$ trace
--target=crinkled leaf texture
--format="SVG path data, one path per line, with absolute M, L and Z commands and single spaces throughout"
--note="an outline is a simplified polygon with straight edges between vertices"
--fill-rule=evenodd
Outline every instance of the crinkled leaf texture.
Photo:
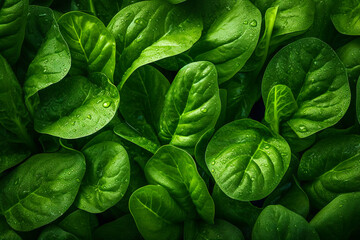
M 37 154 L 33 156 L 13 170 L 10 174 L 1 179 L 0 186 L 0 206 L 1 212 L 5 217 L 9 225 L 16 230 L 21 231 L 29 231 L 40 227 L 50 223 L 62 215 L 71 205 L 74 201 L 80 186 L 80 184 L 85 172 L 85 160 L 83 155 L 77 152 L 72 151 L 70 152 Z
M 8 63 L 12 65 L 17 61 L 20 55 L 21 50 L 21 46 L 23 42 L 25 34 L 26 22 L 27 15 L 28 9 L 29 0 L 2 0 L 0 3 L 0 54 L 7 59 Z
M 165 143 L 169 143 L 192 152 L 196 144 L 204 133 L 215 126 L 217 120 L 220 114 L 221 106 L 216 70 L 214 65 L 209 62 L 195 62 L 185 66 L 179 71 L 171 85 L 165 97 L 165 103 L 160 118 L 160 127 L 159 138 Z
M 254 226 L 252 234 L 252 240 L 264 240 L 268 239 L 281 240 L 320 240 L 319 236 L 313 227 L 301 216 L 295 213 L 280 205 L 270 205 L 263 210 L 259 216 Z
M 291 90 L 298 106 L 298 109 L 287 122 L 292 129 L 300 138 L 304 138 L 333 125 L 337 123 L 344 115 L 349 106 L 351 96 L 349 84 L 345 67 L 332 48 L 324 42 L 315 38 L 303 38 L 292 43 L 283 48 L 272 58 L 265 71 L 262 83 L 262 92 L 263 100 L 267 98 L 272 87 L 278 84 L 282 84 L 288 86 Z
M 173 146 L 168 145 L 160 148 L 147 163 L 144 170 L 146 178 L 150 184 L 155 184 L 163 186 L 175 200 L 181 208 L 185 210 L 189 216 L 195 216 L 194 210 L 198 213 L 203 220 L 209 223 L 213 223 L 214 219 L 215 211 L 214 203 L 208 191 L 206 184 L 199 174 L 195 163 L 191 156 L 185 151 Z
M 116 47 L 115 40 L 111 33 L 106 28 L 102 22 L 97 18 L 88 14 L 80 12 L 70 12 L 61 16 L 61 17 L 58 21 L 61 31 L 69 47 L 71 54 L 71 67 L 70 74 L 74 75 L 88 75 L 95 72 L 103 72 L 112 82 L 115 69 L 115 57 Z
M 243 201 L 250 201 L 262 199 L 271 193 L 280 182 L 289 166 L 291 155 L 290 148 L 286 141 L 280 136 L 273 133 L 265 126 L 258 122 L 250 119 L 243 119 L 234 121 L 224 126 L 217 131 L 209 143 L 206 152 L 206 163 L 210 171 L 216 182 L 222 191 L 231 198 Z
M 155 61 L 179 54 L 189 49 L 200 38 L 202 29 L 202 23 L 200 18 L 192 10 L 191 5 L 175 5 L 158 0 L 152 1 L 144 1 L 130 5 L 121 10 L 109 23 L 108 28 L 114 36 L 116 40 L 118 56 L 115 77 L 121 79 L 120 89 L 132 73 L 139 67 Z
M 126 150 L 119 143 L 110 141 L 105 141 L 90 146 L 82 151 L 85 157 L 87 164 L 87 168 L 76 202 L 77 207 L 91 213 L 97 213 L 102 212 L 115 205 L 124 195 L 129 184 L 130 176 L 130 165 L 128 156 Z
M 52 135 L 67 139 L 71 139 L 78 138 L 90 135 L 98 131 L 111 121 L 117 111 L 120 99 L 118 90 L 103 73 L 94 73 L 88 79 L 82 76 L 68 77 L 58 83 L 51 86 L 43 90 L 39 93 L 40 97 L 40 102 L 39 107 L 35 113 L 34 120 L 35 130 L 41 133 Z
M 129 203 L 129 209 L 142 236 L 147 240 L 169 240 L 167 239 L 179 240 L 181 235 L 182 223 L 185 219 L 185 213 L 182 209 L 164 188 L 158 185 L 148 185 L 140 188 L 135 191 L 130 198 Z

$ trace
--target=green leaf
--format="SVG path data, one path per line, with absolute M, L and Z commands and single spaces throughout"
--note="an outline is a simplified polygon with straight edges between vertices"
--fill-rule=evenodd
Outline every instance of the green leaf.
M 329 127 L 337 123 L 344 115 L 350 104 L 350 90 L 346 72 L 344 66 L 336 54 L 329 45 L 316 38 L 305 38 L 296 41 L 288 45 L 279 51 L 273 58 L 268 65 L 265 71 L 262 83 L 262 97 L 266 100 L 272 87 L 276 85 L 281 84 L 288 86 L 291 90 L 298 106 L 298 110 L 293 115 L 287 122 L 297 135 L 301 138 L 307 137 L 319 131 Z
M 119 108 L 120 111 L 125 120 L 133 127 L 144 134 L 148 131 L 151 131 L 155 133 L 159 130 L 159 122 L 160 116 L 164 103 L 165 95 L 170 86 L 169 82 L 162 74 L 162 73 L 153 67 L 149 66 L 143 66 L 135 71 L 126 82 L 123 86 L 120 92 L 121 98 L 121 102 Z
M 355 239 L 357 238 L 350 238 L 352 233 L 359 229 L 360 225 L 360 207 L 359 203 L 360 199 L 360 193 L 359 192 L 355 193 L 351 193 L 343 194 L 337 197 L 333 200 L 316 214 L 314 218 L 311 220 L 310 225 L 315 228 L 319 235 L 321 239 L 334 240 L 338 240 Z
M 20 55 L 22 43 L 23 43 L 25 33 L 26 21 L 28 10 L 28 0 L 2 0 L 0 3 L 0 54 L 6 58 L 8 62 L 12 65 L 17 61 Z
M 197 143 L 194 150 L 195 160 L 198 165 L 210 176 L 211 176 L 206 164 L 205 157 L 206 148 L 210 140 L 214 133 L 215 129 L 209 129 L 208 131 L 203 134 Z
M 31 24 L 38 25 L 37 27 L 42 29 L 44 31 L 44 35 L 42 39 L 40 39 L 41 43 L 36 55 L 29 66 L 26 76 L 26 80 L 24 86 L 25 98 L 25 102 L 30 112 L 33 114 L 39 101 L 38 92 L 43 89 L 62 80 L 67 74 L 71 66 L 71 58 L 70 51 L 66 42 L 61 33 L 53 13 L 51 9 L 45 7 L 35 6 L 29 6 L 29 14 L 28 18 Z
M 49 225 L 42 231 L 38 239 L 39 240 L 46 240 L 50 239 L 55 240 L 80 240 L 76 236 L 70 233 L 65 231 L 59 227 L 55 225 Z
M 256 71 L 258 74 L 262 68 L 267 58 L 271 41 L 272 33 L 273 32 L 275 23 L 279 8 L 279 6 L 274 6 L 276 7 L 271 7 L 266 10 L 264 20 L 265 25 L 265 29 L 262 36 L 257 45 L 255 50 L 250 58 L 246 63 L 244 67 L 240 70 L 243 72 L 247 72 Z
M 68 77 L 58 83 L 51 86 L 45 89 L 39 93 L 40 97 L 40 102 L 39 109 L 35 112 L 34 120 L 35 130 L 39 132 L 67 139 L 71 139 L 78 138 L 90 135 L 96 132 L 110 122 L 117 110 L 120 101 L 118 92 L 115 86 L 111 84 L 109 80 L 104 74 L 97 73 L 92 75 L 89 79 L 80 76 L 74 77 Z
M 293 177 L 293 181 L 287 183 L 274 190 L 266 199 L 264 203 L 264 206 L 279 204 L 296 213 L 300 215 L 305 218 L 306 218 L 309 212 L 309 200 L 305 192 L 303 191 L 295 177 Z
M 359 19 L 360 11 L 360 1 L 358 0 L 337 0 L 333 8 L 333 11 L 331 15 L 331 19 L 337 31 L 343 34 L 348 35 L 354 35 L 359 36 L 360 34 L 360 17 Z
M 196 223 L 196 228 L 194 233 L 188 239 L 184 238 L 184 240 L 206 240 L 210 239 L 217 240 L 245 240 L 245 239 L 240 229 L 228 222 L 224 220 L 218 219 L 216 219 L 214 224 L 202 223 Z
M 289 166 L 291 155 L 290 148 L 283 138 L 273 133 L 266 127 L 260 123 L 250 119 L 243 119 L 229 123 L 218 130 L 210 141 L 206 151 L 206 163 L 212 175 L 222 191 L 231 198 L 242 201 L 250 201 L 262 199 L 273 191 L 280 182 Z
M 162 186 L 148 185 L 135 191 L 130 198 L 129 203 L 129 208 L 139 231 L 146 240 L 166 240 L 170 239 L 179 240 L 181 235 L 182 228 L 180 223 L 185 220 L 185 212 L 179 207 L 175 201 Z
M 252 236 L 252 240 L 263 240 L 267 239 L 280 240 L 318 240 L 320 239 L 315 230 L 304 218 L 297 214 L 280 205 L 270 205 L 264 209 L 261 213 L 254 226 Z
M 271 8 L 278 8 L 277 10 L 276 19 L 273 27 L 270 44 L 271 45 L 275 46 L 294 36 L 300 35 L 310 28 L 313 23 L 314 19 L 315 11 L 315 5 L 313 0 L 255 0 L 254 3 L 260 10 L 263 14 Z
M 86 76 L 95 72 L 103 72 L 112 82 L 115 69 L 115 57 L 116 47 L 115 40 L 111 33 L 106 28 L 102 22 L 97 18 L 88 14 L 79 12 L 70 12 L 63 15 L 58 21 L 61 32 L 70 48 L 72 65 L 71 64 L 70 75 L 82 75 Z
M 15 141 L 26 144 L 32 151 L 36 151 L 36 147 L 30 134 L 28 131 L 27 127 L 30 121 L 29 115 L 26 109 L 25 105 L 23 101 L 22 91 L 21 87 L 14 74 L 11 68 L 5 59 L 0 55 L 0 128 L 3 128 L 7 131 L 15 135 Z
M 189 154 L 183 150 L 168 145 L 161 147 L 147 163 L 144 170 L 146 178 L 150 184 L 160 185 L 166 189 L 174 200 L 178 203 L 181 208 L 186 211 L 188 215 L 193 216 L 194 214 L 194 209 L 198 213 L 203 220 L 209 223 L 213 223 L 214 220 L 215 210 L 213 201 L 207 189 L 207 187 L 204 181 L 198 173 L 195 162 Z
M 260 97 L 260 81 L 258 81 L 252 72 L 250 73 L 238 73 L 231 79 L 224 84 L 220 85 L 227 90 L 227 100 L 226 117 L 227 123 L 234 120 L 248 117 L 254 105 Z
M 126 151 L 119 143 L 108 141 L 103 141 L 105 142 L 95 144 L 82 150 L 86 160 L 87 168 L 76 202 L 77 207 L 91 213 L 97 213 L 102 212 L 115 205 L 124 195 L 129 184 L 130 176 L 130 168 L 129 159 Z
M 179 71 L 171 85 L 169 90 L 166 95 L 163 110 L 160 117 L 160 129 L 159 136 L 162 141 L 182 148 L 192 152 L 197 142 L 205 132 L 214 127 L 221 111 L 221 106 L 216 70 L 213 64 L 206 62 L 196 62 L 187 65 Z
M 84 11 L 92 14 L 97 17 L 106 25 L 110 22 L 111 18 L 118 13 L 121 9 L 122 0 L 76 0 L 74 1 L 77 5 L 78 10 Z
M 8 225 L 3 217 L 1 215 L 0 220 L 0 240 L 22 240 L 22 238 L 12 229 Z
M 341 193 L 354 192 L 360 191 L 360 185 L 357 180 L 360 176 L 360 136 L 356 135 L 335 135 L 337 136 L 327 138 L 320 141 L 307 151 L 302 156 L 298 170 L 298 176 L 300 180 L 310 181 L 304 186 L 305 191 L 307 192 L 312 203 L 317 208 L 322 208 Z
M 72 234 L 73 234 L 80 239 L 92 239 L 92 232 L 94 229 L 98 224 L 96 216 L 87 212 L 80 210 L 76 210 L 66 216 L 58 225 L 64 230 Z
M 229 197 L 223 192 L 221 190 L 218 185 L 215 185 L 212 195 L 215 204 L 216 214 L 216 218 L 224 219 L 234 224 L 242 229 L 251 230 L 262 209 L 255 206 L 250 202 L 246 201 L 240 201 L 233 199 Z
M 129 125 L 125 123 L 122 123 L 117 125 L 114 129 L 115 134 L 116 134 L 121 137 L 128 141 L 129 141 L 143 148 L 152 153 L 154 153 L 160 148 L 160 144 L 158 141 L 157 137 L 152 130 L 149 134 L 150 135 L 144 135 L 140 133 L 140 132 L 133 128 Z
M 211 61 L 216 67 L 219 78 L 219 83 L 223 83 L 233 77 L 245 64 L 255 49 L 260 34 L 261 22 L 261 15 L 258 9 L 248 0 L 232 1 L 226 1 L 221 8 L 217 7 L 222 4 L 219 0 L 209 2 L 204 1 L 204 22 L 208 22 L 204 33 L 201 38 L 191 50 L 190 55 L 197 61 Z M 213 18 L 214 13 L 218 17 Z
M 298 107 L 290 88 L 284 85 L 279 84 L 272 87 L 267 97 L 266 103 L 265 120 L 267 122 L 270 124 L 271 128 L 275 133 L 279 133 L 279 124 L 283 121 L 290 118 L 294 112 L 296 112 Z
M 16 168 L 8 175 L 1 179 L 0 184 L 0 208 L 9 225 L 16 230 L 21 231 L 29 231 L 41 227 L 53 221 L 59 217 L 70 207 L 74 200 L 85 172 L 85 161 L 83 156 L 76 152 L 65 152 L 63 153 L 45 153 L 35 155 Z
M 115 77 L 117 79 L 122 79 L 119 86 L 120 90 L 131 74 L 138 68 L 149 63 L 185 52 L 200 38 L 202 29 L 201 19 L 192 13 L 191 5 L 174 5 L 158 0 L 152 1 L 144 1 L 133 4 L 121 10 L 109 23 L 108 28 L 116 39 L 118 56 Z
M 292 152 L 296 153 L 301 152 L 305 150 L 315 143 L 316 138 L 316 134 L 314 134 L 304 138 L 300 138 L 293 130 L 286 121 L 285 123 L 281 124 L 280 129 L 280 134 L 288 143 L 290 147 Z

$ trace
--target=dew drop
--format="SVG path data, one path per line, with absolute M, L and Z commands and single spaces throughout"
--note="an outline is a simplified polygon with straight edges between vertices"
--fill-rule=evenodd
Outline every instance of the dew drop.
M 210 163 L 213 165 L 216 163 L 214 161 Z
M 246 19 L 243 23 L 244 25 L 248 25 L 248 21 Z
M 216 171 L 213 169 L 210 171 L 213 173 Z
M 208 110 L 205 108 L 201 108 L 200 111 L 204 113 L 206 113 Z
M 76 181 L 79 182 L 80 182 L 80 179 L 77 178 Z
M 111 103 L 112 102 L 104 102 L 103 105 L 104 108 L 106 108 L 110 107 Z
M 92 119 L 92 116 L 90 114 L 86 117 L 89 119 Z
M 300 126 L 299 127 L 299 131 L 302 132 L 307 132 L 307 128 L 303 125 L 302 125 Z
M 75 120 L 73 123 L 72 121 L 72 125 L 75 125 L 76 124 Z
M 257 25 L 257 21 L 256 20 L 252 20 L 250 23 L 251 28 L 252 27 L 256 27 Z
M 264 147 L 265 149 L 269 149 L 271 147 L 269 145 L 265 145 Z
M 147 22 L 145 20 L 141 18 L 137 18 L 135 21 L 136 24 L 141 25 L 143 25 Z

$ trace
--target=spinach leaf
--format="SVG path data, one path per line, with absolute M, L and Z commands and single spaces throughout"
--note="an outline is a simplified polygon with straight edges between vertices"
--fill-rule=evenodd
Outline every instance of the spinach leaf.
M 45 240 L 49 239 L 58 240 L 80 240 L 76 236 L 70 233 L 65 231 L 61 228 L 55 225 L 50 225 L 43 230 L 38 238 L 38 240 Z
M 70 75 L 80 75 L 87 76 L 91 73 L 98 72 L 103 72 L 112 82 L 115 69 L 115 55 L 116 47 L 115 40 L 111 33 L 109 32 L 101 21 L 95 17 L 81 12 L 70 12 L 63 15 L 58 21 L 61 31 L 69 47 L 71 54 L 71 64 Z
M 204 221 L 212 224 L 214 220 L 215 210 L 213 201 L 208 191 L 205 183 L 197 171 L 195 162 L 187 152 L 172 146 L 162 146 L 147 163 L 144 170 L 146 178 L 150 184 L 160 185 L 166 189 L 174 200 L 178 203 L 181 208 L 186 211 L 189 216 L 193 216 L 196 211 Z
M 271 128 L 275 133 L 279 133 L 279 126 L 280 122 L 287 119 L 292 116 L 293 113 L 297 111 L 297 104 L 292 93 L 291 89 L 285 85 L 278 84 L 272 87 L 267 97 L 266 103 L 265 120 L 267 122 L 270 124 Z
M 6 222 L 6 220 L 2 217 L 0 217 L 0 240 L 22 240 L 22 238 L 13 230 L 10 227 Z
M 34 123 L 36 131 L 67 139 L 80 138 L 94 133 L 105 126 L 114 117 L 120 101 L 118 92 L 116 88 L 103 73 L 95 73 L 88 79 L 82 76 L 68 77 L 56 84 L 54 84 L 39 92 L 40 98 L 39 109 L 35 112 Z
M 24 39 L 28 8 L 29 0 L 2 0 L 0 3 L 0 54 L 12 65 L 17 61 L 20 54 L 22 44 Z
M 289 239 L 296 240 L 319 240 L 320 238 L 315 230 L 304 218 L 297 214 L 280 205 L 270 205 L 264 209 L 261 213 L 254 226 L 252 236 L 252 240 L 263 240 L 268 239 L 285 240 Z
M 290 148 L 285 140 L 280 136 L 274 134 L 266 127 L 260 123 L 250 119 L 243 119 L 234 121 L 224 126 L 217 131 L 209 143 L 206 152 L 206 163 L 212 175 L 222 191 L 231 198 L 242 201 L 251 201 L 263 198 L 272 192 L 280 182 L 286 171 L 289 165 L 291 156 Z
M 320 211 L 314 217 L 309 224 L 314 227 L 318 233 L 321 239 L 338 240 L 342 240 L 349 239 L 352 233 L 359 229 L 360 215 L 359 200 L 360 202 L 360 192 L 343 194 L 342 194 L 337 197 L 333 200 Z
M 82 150 L 87 163 L 87 169 L 75 203 L 77 207 L 91 213 L 97 213 L 102 212 L 115 205 L 124 195 L 128 186 L 130 178 L 130 168 L 128 156 L 126 151 L 119 143 L 108 141 L 103 141 L 105 142 L 95 144 Z
M 321 140 L 302 155 L 298 171 L 298 176 L 300 180 L 309 181 L 304 187 L 313 205 L 318 208 L 322 208 L 337 196 L 342 193 L 360 191 L 360 186 L 355 179 L 359 179 L 359 164 L 360 158 L 359 154 L 360 150 L 360 136 L 356 135 L 339 135 Z
M 315 6 L 313 0 L 255 0 L 254 3 L 266 17 L 266 11 L 275 11 L 271 8 L 277 8 L 276 15 L 276 19 L 272 31 L 270 45 L 276 46 L 288 39 L 292 37 L 304 33 L 312 25 L 314 17 L 315 10 Z
M 1 212 L 5 217 L 9 225 L 16 230 L 23 231 L 29 231 L 47 224 L 53 221 L 59 217 L 70 207 L 74 200 L 85 172 L 85 160 L 82 154 L 73 152 L 50 153 L 37 154 L 33 156 L 12 171 L 6 176 L 0 180 L 0 206 Z
M 4 58 L 0 54 L 0 129 L 5 135 L 12 134 L 16 136 L 12 139 L 17 142 L 24 143 L 32 152 L 36 152 L 36 146 L 32 137 L 28 129 L 28 126 L 31 120 L 28 113 L 23 100 L 22 93 L 22 89 L 13 72 L 10 66 Z M 10 141 L 9 137 L 7 140 Z
M 337 31 L 343 34 L 350 35 L 355 35 L 359 36 L 360 34 L 360 21 L 359 17 L 360 11 L 360 1 L 358 0 L 338 0 L 334 6 L 333 11 L 331 15 L 331 19 Z
M 160 0 L 146 1 L 133 4 L 121 10 L 109 23 L 108 28 L 116 39 L 118 56 L 115 77 L 122 80 L 119 86 L 120 90 L 129 77 L 137 68 L 164 58 L 179 54 L 189 49 L 200 37 L 202 29 L 202 25 L 201 21 L 196 15 L 192 13 L 190 5 L 173 5 Z
M 165 240 L 172 239 L 176 240 L 180 239 L 181 233 L 181 227 L 180 223 L 185 220 L 185 213 L 176 202 L 162 186 L 148 185 L 135 191 L 130 198 L 129 203 L 129 208 L 139 231 L 144 238 L 148 240 Z
M 169 90 L 166 95 L 163 109 L 160 118 L 160 127 L 159 138 L 165 143 L 169 143 L 187 150 L 192 153 L 197 142 L 206 131 L 214 127 L 221 111 L 221 105 L 217 80 L 217 74 L 214 65 L 208 62 L 196 62 L 187 65 L 181 69 L 172 83 Z
M 76 5 L 78 10 L 84 11 L 93 15 L 97 17 L 106 25 L 110 22 L 111 18 L 118 13 L 121 9 L 122 0 L 75 0 Z
M 40 40 L 41 44 L 38 49 L 36 54 L 32 60 L 27 71 L 25 85 L 24 83 L 25 101 L 27 107 L 32 115 L 37 107 L 39 100 L 38 92 L 43 89 L 62 80 L 67 74 L 71 66 L 71 58 L 70 51 L 66 42 L 61 33 L 58 25 L 56 21 L 52 10 L 48 8 L 36 6 L 30 6 L 28 20 L 30 24 L 37 25 L 32 27 L 41 29 L 44 33 L 44 37 Z M 36 39 L 38 44 L 39 39 Z
M 81 210 L 76 210 L 66 216 L 58 225 L 64 230 L 72 234 L 73 234 L 80 239 L 92 239 L 92 233 L 93 229 L 97 226 L 98 222 L 97 223 L 97 218 L 93 215 Z
M 201 38 L 190 51 L 190 55 L 197 61 L 210 61 L 215 65 L 218 73 L 220 84 L 232 78 L 245 64 L 255 49 L 260 33 L 261 19 L 261 15 L 258 9 L 248 0 L 230 1 L 224 1 L 222 8 L 218 6 L 222 4 L 220 0 L 215 0 L 208 3 L 203 3 L 205 7 L 203 15 L 205 15 L 205 32 Z M 213 19 L 212 15 L 216 15 L 217 19 Z
M 272 87 L 278 84 L 282 84 L 288 86 L 291 90 L 298 106 L 298 109 L 287 122 L 294 132 L 301 138 L 307 137 L 336 123 L 343 117 L 350 104 L 350 89 L 345 68 L 335 52 L 325 43 L 315 38 L 305 38 L 296 41 L 281 49 L 273 58 L 268 65 L 264 74 L 262 85 L 262 97 L 266 100 Z

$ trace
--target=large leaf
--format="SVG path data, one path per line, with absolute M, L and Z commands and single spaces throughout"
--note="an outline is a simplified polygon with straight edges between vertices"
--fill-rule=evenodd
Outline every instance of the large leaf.
M 196 62 L 187 65 L 179 71 L 170 88 L 166 95 L 163 110 L 160 117 L 160 129 L 159 136 L 162 141 L 188 150 L 192 152 L 197 142 L 206 131 L 214 127 L 221 111 L 221 106 L 216 70 L 213 64 L 206 62 Z
M 70 12 L 63 15 L 58 21 L 62 33 L 70 48 L 72 65 L 71 66 L 70 74 L 75 75 L 87 75 L 94 72 L 102 72 L 112 81 L 115 69 L 115 57 L 116 47 L 115 40 L 111 33 L 106 28 L 102 22 L 96 17 L 80 12 Z
M 167 239 L 179 240 L 181 235 L 181 222 L 185 220 L 185 212 L 178 206 L 176 202 L 162 186 L 148 185 L 135 191 L 130 198 L 129 203 L 129 208 L 131 213 L 142 236 L 147 240 L 169 240 Z
M 206 25 L 205 32 L 201 38 L 191 50 L 191 56 L 197 61 L 209 61 L 215 64 L 219 78 L 219 83 L 223 83 L 232 77 L 243 67 L 254 51 L 259 37 L 261 26 L 261 15 L 259 11 L 249 0 L 227 1 L 214 0 L 209 3 L 206 1 L 201 1 Z M 212 15 L 216 16 L 215 20 Z
M 360 136 L 356 135 L 339 135 L 327 138 L 320 141 L 307 151 L 302 156 L 298 170 L 298 175 L 300 180 L 311 181 L 303 187 L 308 192 L 310 199 L 315 207 L 322 208 L 341 193 L 354 192 L 360 191 L 360 185 L 358 180 L 360 177 L 359 168 L 360 170 Z
M 162 74 L 162 73 L 153 67 L 149 66 L 145 66 L 138 69 L 134 72 L 123 86 L 120 92 L 121 98 L 119 109 L 122 115 L 126 121 L 140 132 L 145 133 L 152 130 L 156 132 L 159 128 L 160 115 L 164 104 L 165 95 L 170 86 L 169 82 Z
M 22 238 L 8 225 L 3 217 L 0 217 L 0 240 L 22 240 Z
M 130 166 L 128 156 L 125 149 L 118 143 L 109 141 L 104 141 L 104 142 L 96 144 L 84 149 L 83 151 L 87 164 L 87 168 L 84 179 L 80 188 L 76 203 L 77 207 L 86 211 L 93 213 L 97 213 L 102 212 L 115 205 L 124 195 L 129 184 L 130 176 Z
M 339 240 L 356 239 L 358 235 L 355 235 L 353 239 L 350 237 L 352 233 L 359 230 L 360 226 L 360 204 L 359 206 L 360 198 L 360 193 L 358 192 L 356 193 L 351 193 L 343 194 L 337 197 L 317 213 L 313 219 L 311 220 L 310 225 L 314 227 L 318 233 L 321 239 L 334 240 Z
M 34 59 L 32 61 L 27 71 L 26 80 L 24 85 L 25 99 L 26 104 L 30 112 L 33 114 L 39 100 L 37 93 L 41 90 L 62 80 L 67 74 L 71 66 L 71 57 L 69 48 L 61 33 L 53 13 L 51 9 L 45 7 L 35 6 L 30 6 L 29 11 L 28 20 L 31 25 L 27 28 L 33 28 L 40 29 L 44 32 L 42 38 L 36 39 L 41 44 Z
M 268 12 L 274 10 L 271 8 L 277 8 L 276 17 L 273 27 L 271 37 L 270 45 L 277 45 L 294 36 L 304 33 L 308 29 L 309 29 L 313 22 L 314 21 L 315 7 L 313 0 L 255 0 L 254 3 L 260 10 L 265 16 Z
M 198 173 L 195 162 L 189 154 L 185 151 L 172 146 L 162 146 L 147 163 L 144 170 L 145 171 L 145 175 L 149 183 L 163 186 L 175 200 L 190 216 L 194 216 L 194 211 L 195 209 L 203 220 L 213 224 L 215 212 L 214 203 L 207 189 L 207 187 L 204 181 Z
M 92 239 L 92 232 L 94 229 L 98 224 L 97 220 L 96 215 L 80 210 L 75 210 L 66 216 L 58 225 L 64 230 L 76 236 L 80 239 Z
M 146 1 L 133 4 L 121 10 L 109 23 L 108 28 L 115 37 L 117 45 L 117 50 L 118 54 L 117 61 L 116 79 L 121 79 L 120 89 L 132 73 L 139 67 L 161 59 L 179 54 L 187 50 L 200 38 L 202 29 L 201 20 L 192 11 L 191 6 L 185 5 L 173 5 L 160 0 Z
M 70 233 L 55 225 L 50 225 L 44 229 L 41 233 L 38 238 L 38 240 L 46 240 L 50 239 L 55 240 L 80 240 L 76 236 Z
M 38 132 L 69 139 L 84 137 L 94 133 L 106 125 L 114 117 L 120 101 L 118 92 L 115 86 L 111 84 L 107 77 L 103 73 L 92 74 L 89 79 L 80 76 L 74 77 L 68 77 L 58 83 L 51 86 L 43 90 L 39 93 L 40 97 L 40 102 L 39 109 L 36 111 L 34 120 L 35 128 Z
M 222 191 L 231 198 L 243 201 L 247 201 L 258 200 L 270 194 L 280 182 L 289 166 L 291 155 L 290 149 L 286 141 L 281 137 L 273 133 L 266 127 L 260 123 L 250 119 L 243 119 L 229 123 L 218 130 L 210 141 L 206 151 L 206 163 L 216 182 Z
M 270 205 L 264 209 L 261 213 L 254 226 L 252 236 L 252 240 L 264 240 L 268 239 L 279 240 L 320 240 L 320 239 L 315 230 L 304 218 L 297 214 L 280 205 Z
M 359 36 L 360 34 L 360 17 L 359 19 L 360 11 L 360 0 L 337 0 L 335 4 L 333 9 L 334 9 L 331 15 L 331 19 L 337 31 L 338 31 L 343 34 L 350 35 L 354 35 Z
M 16 230 L 23 231 L 29 231 L 47 224 L 53 221 L 59 217 L 70 207 L 74 200 L 85 172 L 85 159 L 81 154 L 74 152 L 65 152 L 63 153 L 47 153 L 35 155 L 19 166 L 8 175 L 1 179 L 0 184 L 0 209 L 10 226 Z
M 288 86 L 291 90 L 298 106 L 298 110 L 293 115 L 287 122 L 297 135 L 302 138 L 306 137 L 335 124 L 343 117 L 350 103 L 350 90 L 346 72 L 344 66 L 336 54 L 329 45 L 316 38 L 305 38 L 294 42 L 281 49 L 273 58 L 268 65 L 264 74 L 262 85 L 262 97 L 266 100 L 272 87 L 278 84 L 282 84 Z
M 14 74 L 11 68 L 5 59 L 0 55 L 0 127 L 2 132 L 9 132 L 15 136 L 15 141 L 24 143 L 31 149 L 35 151 L 35 146 L 32 138 L 27 130 L 27 126 L 30 121 L 29 115 L 24 104 L 22 95 L 22 91 L 21 87 Z M 9 137 L 6 141 L 10 141 Z
M 28 9 L 28 0 L 2 0 L 0 3 L 0 54 L 4 56 L 10 64 L 14 64 L 17 60 L 20 55 L 22 43 L 23 43 L 25 33 L 26 21 Z

